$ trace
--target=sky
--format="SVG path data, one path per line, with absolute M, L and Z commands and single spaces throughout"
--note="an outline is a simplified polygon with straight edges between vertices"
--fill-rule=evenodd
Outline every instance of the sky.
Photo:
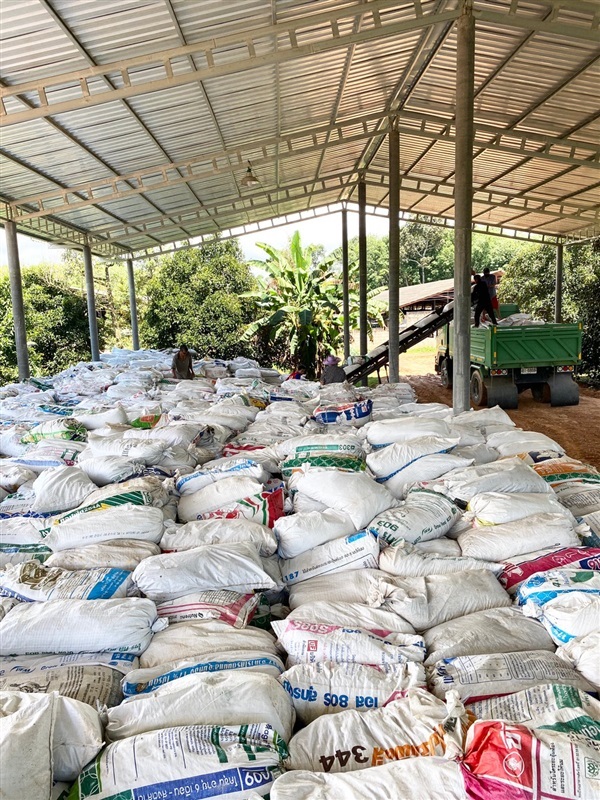
M 265 260 L 266 254 L 256 246 L 256 242 L 265 242 L 277 248 L 284 248 L 294 232 L 299 229 L 303 245 L 323 244 L 327 254 L 341 245 L 341 213 L 336 213 L 328 216 L 297 222 L 277 228 L 269 229 L 239 237 L 239 241 L 246 258 Z M 61 262 L 64 248 L 53 245 L 19 234 L 18 239 L 20 262 L 22 267 L 32 266 L 43 263 L 57 264 Z M 367 216 L 367 234 L 388 235 L 388 221 L 384 218 Z M 348 212 L 348 234 L 350 239 L 358 235 L 358 215 L 353 212 Z M 5 234 L 0 230 L 0 265 L 7 265 Z

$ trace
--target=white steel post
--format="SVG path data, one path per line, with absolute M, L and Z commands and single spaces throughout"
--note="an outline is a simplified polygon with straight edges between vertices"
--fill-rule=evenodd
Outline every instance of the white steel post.
M 350 355 L 350 319 L 349 290 L 349 264 L 348 241 L 348 232 L 347 209 L 343 207 L 342 214 L 342 263 L 343 309 L 344 324 L 343 327 L 344 351 L 344 359 L 346 362 Z
M 136 299 L 135 278 L 132 259 L 127 259 L 127 269 L 129 294 L 131 325 L 133 349 L 140 350 Z
M 16 222 L 7 219 L 4 223 L 5 229 L 12 309 L 19 381 L 26 381 L 30 376 L 24 308 L 20 264 L 18 248 Z
M 389 344 L 389 383 L 398 383 L 399 379 L 399 279 L 400 257 L 399 226 L 400 200 L 400 182 L 399 178 L 400 162 L 400 155 L 399 134 L 396 124 L 393 124 L 388 135 L 389 147 L 389 279 L 388 283 L 389 297 L 389 317 L 388 322 Z
M 89 245 L 84 245 L 83 250 L 83 254 L 87 302 L 88 320 L 90 335 L 91 356 L 93 361 L 99 361 L 99 349 L 98 330 L 96 312 L 94 282 L 91 251 Z
M 474 58 L 475 28 L 471 0 L 463 0 L 461 15 L 457 22 L 455 175 L 455 214 L 454 315 L 453 407 L 455 415 L 470 408 L 470 366 L 471 304 L 470 300 L 471 256 L 473 149 Z

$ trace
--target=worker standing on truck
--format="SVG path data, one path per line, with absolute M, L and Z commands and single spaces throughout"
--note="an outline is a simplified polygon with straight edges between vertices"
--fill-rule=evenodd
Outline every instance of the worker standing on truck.
M 187 345 L 181 344 L 179 350 L 174 356 L 172 362 L 172 373 L 174 378 L 182 380 L 189 379 L 194 379 L 195 376 L 192 365 L 192 358 L 189 352 Z
M 499 310 L 499 304 L 497 296 L 497 276 L 491 272 L 489 267 L 485 267 L 483 271 L 483 280 L 487 285 L 493 309 L 497 313 Z
M 493 325 L 497 325 L 497 321 L 487 285 L 480 275 L 476 274 L 474 277 L 474 284 L 471 297 L 472 305 L 475 305 L 475 318 L 474 325 L 479 328 L 480 318 L 483 311 L 487 313 Z

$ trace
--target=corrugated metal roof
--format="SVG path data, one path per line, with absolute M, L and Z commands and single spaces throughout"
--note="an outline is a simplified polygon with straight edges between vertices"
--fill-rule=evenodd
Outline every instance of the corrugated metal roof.
M 359 171 L 366 176 L 368 203 L 377 214 L 386 208 L 388 156 L 385 134 L 391 114 L 397 116 L 401 139 L 401 210 L 448 221 L 453 215 L 455 71 L 457 0 L 137 0 L 5 0 L 0 9 L 0 75 L 3 88 L 1 215 L 12 215 L 21 230 L 58 241 L 80 243 L 83 228 L 96 252 L 139 251 L 334 203 L 355 201 Z M 476 223 L 557 236 L 600 233 L 600 44 L 598 4 L 589 0 L 474 0 L 476 25 L 474 211 Z M 261 184 L 253 189 L 240 185 L 249 159 Z

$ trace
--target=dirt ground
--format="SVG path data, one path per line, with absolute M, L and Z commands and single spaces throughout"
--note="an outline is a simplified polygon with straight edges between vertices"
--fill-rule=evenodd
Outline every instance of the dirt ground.
M 580 402 L 578 406 L 553 408 L 546 404 L 536 403 L 528 390 L 519 396 L 519 409 L 507 412 L 518 427 L 536 431 L 546 434 L 563 446 L 569 455 L 600 468 L 600 391 L 580 387 Z M 452 405 L 451 391 L 443 388 L 437 375 L 433 374 L 407 375 L 403 379 L 408 380 L 414 388 L 420 402 L 442 402 Z

